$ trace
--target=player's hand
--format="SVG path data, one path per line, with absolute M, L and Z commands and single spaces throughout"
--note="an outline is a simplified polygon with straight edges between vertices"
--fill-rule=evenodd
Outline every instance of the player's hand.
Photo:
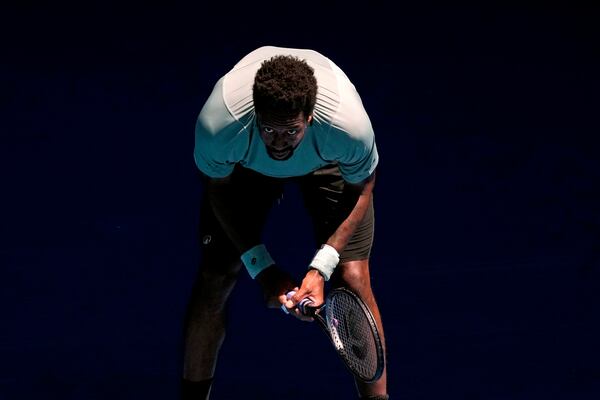
M 272 265 L 264 270 L 256 276 L 256 279 L 259 283 L 261 287 L 266 305 L 269 308 L 278 308 L 285 303 L 286 293 L 299 290 L 297 284 L 289 274 L 275 265 Z
M 317 307 L 323 304 L 324 300 L 324 283 L 325 281 L 322 275 L 316 269 L 310 269 L 303 280 L 300 289 L 295 290 L 295 294 L 285 301 L 285 306 L 291 314 L 304 321 L 312 321 L 313 318 L 302 313 L 297 306 L 300 301 L 308 297 L 312 302 L 311 307 Z

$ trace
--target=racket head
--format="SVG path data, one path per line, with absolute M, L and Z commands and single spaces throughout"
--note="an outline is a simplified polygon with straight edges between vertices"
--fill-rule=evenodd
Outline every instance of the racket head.
M 328 294 L 324 308 L 319 310 L 317 314 L 325 313 L 324 320 L 332 342 L 347 368 L 359 379 L 367 383 L 377 381 L 381 376 L 385 365 L 383 345 L 373 314 L 361 298 L 349 289 L 343 288 L 338 288 L 333 290 Z

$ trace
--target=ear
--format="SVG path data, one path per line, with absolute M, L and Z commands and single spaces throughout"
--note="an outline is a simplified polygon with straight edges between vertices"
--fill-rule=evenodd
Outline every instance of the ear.
M 311 113 L 307 118 L 307 122 L 310 126 L 311 125 L 313 120 L 313 116 Z

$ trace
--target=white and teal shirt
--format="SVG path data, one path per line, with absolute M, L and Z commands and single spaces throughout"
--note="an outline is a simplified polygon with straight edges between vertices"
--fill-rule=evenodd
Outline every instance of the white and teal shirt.
M 306 175 L 326 165 L 337 164 L 344 179 L 351 183 L 358 183 L 372 174 L 378 164 L 378 155 L 372 126 L 358 93 L 344 72 L 329 59 L 313 50 L 297 49 L 266 46 L 257 49 L 246 56 L 218 81 L 200 113 L 196 122 L 194 158 L 199 169 L 210 177 L 218 178 L 228 176 L 236 163 L 268 176 L 283 178 Z M 283 161 L 270 158 L 258 131 L 252 95 L 252 89 L 255 75 L 262 62 L 276 55 L 292 55 L 304 60 L 314 69 L 318 87 L 312 125 L 307 126 L 304 137 L 290 159 Z

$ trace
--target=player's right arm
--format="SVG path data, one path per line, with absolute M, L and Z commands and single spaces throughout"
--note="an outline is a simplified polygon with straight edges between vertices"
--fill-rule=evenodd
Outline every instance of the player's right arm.
M 259 210 L 268 210 L 267 206 L 259 207 L 244 199 L 249 199 L 249 194 L 243 185 L 236 185 L 231 176 L 220 178 L 205 177 L 205 185 L 213 210 L 223 229 L 242 255 L 247 251 L 260 243 L 261 232 L 266 218 L 266 213 L 259 212 Z M 255 279 L 261 287 L 266 305 L 271 308 L 278 308 L 287 301 L 285 294 L 292 290 L 298 290 L 298 285 L 289 274 L 272 263 L 271 265 L 258 274 Z

